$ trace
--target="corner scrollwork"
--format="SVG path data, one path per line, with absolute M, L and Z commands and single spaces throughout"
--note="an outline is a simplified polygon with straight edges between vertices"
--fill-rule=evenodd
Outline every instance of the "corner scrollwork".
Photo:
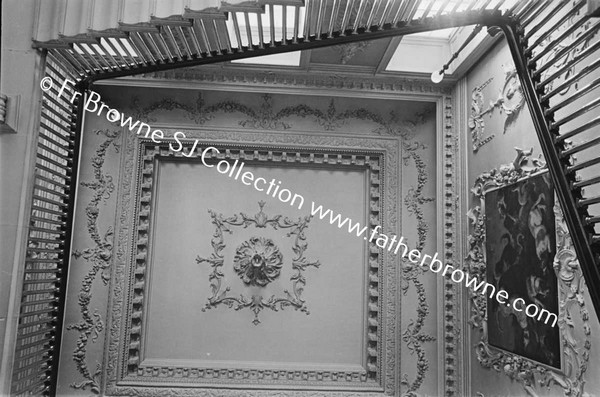
M 309 267 L 317 268 L 321 265 L 319 261 L 310 261 L 303 255 L 308 246 L 306 240 L 305 231 L 312 216 L 306 216 L 295 221 L 281 215 L 270 217 L 263 212 L 265 201 L 259 201 L 260 211 L 252 217 L 242 213 L 228 217 L 209 210 L 212 221 L 216 228 L 211 241 L 213 251 L 208 258 L 198 256 L 196 260 L 197 264 L 208 263 L 212 269 L 209 278 L 212 293 L 202 311 L 223 305 L 236 310 L 248 308 L 254 312 L 254 318 L 252 322 L 256 325 L 260 324 L 259 313 L 264 309 L 270 309 L 274 311 L 282 310 L 286 307 L 291 307 L 308 315 L 309 311 L 305 301 L 301 295 L 306 282 L 303 272 Z M 225 262 L 223 250 L 226 246 L 223 233 L 233 234 L 233 227 L 245 227 L 249 226 L 260 228 L 271 227 L 275 230 L 282 229 L 291 229 L 285 236 L 294 238 L 292 249 L 296 256 L 292 260 L 292 268 L 295 272 L 290 279 L 292 286 L 291 290 L 284 290 L 284 296 L 280 297 L 273 295 L 266 300 L 261 296 L 254 295 L 249 297 L 242 294 L 238 297 L 228 295 L 230 287 L 223 288 L 224 274 L 221 269 Z M 246 284 L 264 286 L 278 276 L 283 259 L 280 252 L 271 240 L 260 237 L 253 237 L 238 248 L 234 269 Z
M 559 302 L 558 325 L 560 329 L 560 338 L 563 351 L 563 370 L 553 369 L 521 356 L 497 349 L 488 343 L 487 317 L 487 297 L 469 289 L 470 308 L 471 312 L 469 322 L 473 328 L 480 331 L 481 337 L 475 349 L 479 363 L 485 368 L 493 369 L 520 383 L 529 395 L 538 396 L 538 387 L 549 388 L 555 384 L 562 388 L 565 396 L 584 396 L 584 375 L 587 369 L 591 347 L 589 319 L 589 315 L 583 298 L 585 287 L 583 278 L 561 209 L 557 204 L 554 209 L 556 223 L 557 247 L 553 265 L 559 284 Z M 465 270 L 482 280 L 486 279 L 485 242 L 485 215 L 482 208 L 485 193 L 490 189 L 510 184 L 544 170 L 546 164 L 540 159 L 530 158 L 533 151 L 516 148 L 517 156 L 514 162 L 482 174 L 476 180 L 472 192 L 482 203 L 471 208 L 468 215 L 473 230 L 468 237 L 469 252 L 465 262 Z M 531 162 L 533 166 L 526 166 Z

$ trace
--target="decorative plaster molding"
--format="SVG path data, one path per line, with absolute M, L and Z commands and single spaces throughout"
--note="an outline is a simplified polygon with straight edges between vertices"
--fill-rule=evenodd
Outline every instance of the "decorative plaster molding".
M 130 191 L 119 197 L 122 209 L 119 244 L 117 251 L 117 264 L 114 270 L 114 285 L 111 296 L 111 331 L 107 356 L 107 391 L 128 396 L 132 389 L 117 384 L 124 374 L 115 363 L 120 354 L 119 341 L 123 339 L 119 322 L 123 317 L 125 287 L 123 283 L 127 268 L 127 242 L 123 240 L 131 230 L 127 222 L 131 222 L 132 200 Z M 426 166 L 418 154 L 425 146 L 415 141 L 414 129 L 420 122 L 421 115 L 414 121 L 399 121 L 393 113 L 386 117 L 364 109 L 356 109 L 340 113 L 335 110 L 333 99 L 326 111 L 311 107 L 305 107 L 305 114 L 327 131 L 341 129 L 341 121 L 356 119 L 370 121 L 374 126 L 371 134 L 400 138 L 405 163 L 413 162 Z M 389 149 L 389 144 L 368 139 L 306 135 L 288 135 L 246 132 L 242 135 L 232 132 L 222 132 L 189 131 L 185 134 L 190 138 L 250 142 L 281 145 L 285 141 L 293 146 L 304 145 L 311 147 L 385 147 Z M 435 339 L 422 330 L 429 313 L 425 291 L 415 275 L 406 281 L 419 289 L 419 300 L 421 307 L 417 312 L 417 316 L 403 333 L 403 340 L 416 357 L 417 377 L 411 382 L 406 374 L 402 377 L 402 382 L 408 393 L 414 395 L 421 386 L 428 371 L 428 362 L 425 352 L 425 344 L 430 343 Z M 390 268 L 385 273 L 385 282 L 388 289 L 385 295 L 384 311 L 385 325 L 392 334 L 385 336 L 385 357 L 380 364 L 386 367 L 384 384 L 388 394 L 400 389 L 392 369 L 400 365 L 396 363 L 396 340 L 389 335 L 396 334 L 397 318 L 396 278 Z M 452 133 L 452 111 L 451 98 L 446 95 L 443 99 L 443 111 L 445 135 L 443 166 L 446 177 L 445 215 L 447 228 L 444 239 L 447 257 L 451 255 L 453 243 L 456 238 L 451 231 L 455 224 L 451 221 L 455 215 L 449 206 L 454 202 L 453 162 L 451 153 L 456 151 L 456 138 Z M 457 335 L 451 331 L 455 320 L 456 304 L 451 282 L 447 281 L 446 292 L 449 297 L 446 306 L 444 323 L 448 330 L 444 341 L 446 362 L 440 364 L 446 367 L 446 390 L 452 395 L 458 381 L 455 364 Z M 366 90 L 390 89 L 419 95 L 423 93 L 432 98 L 446 90 L 436 86 L 430 88 L 414 82 L 399 82 L 395 79 L 390 86 L 370 84 L 361 87 Z M 397 182 L 387 182 L 385 190 L 388 198 L 384 204 L 388 232 L 395 233 L 399 223 L 394 206 L 397 201 L 395 189 L 390 187 Z M 430 201 L 418 187 L 427 181 L 425 167 L 419 167 L 417 183 L 405 197 L 413 208 L 419 208 Z M 125 188 L 130 187 L 134 164 L 133 156 L 135 136 L 128 134 L 128 145 L 122 180 Z M 143 108 L 141 114 L 149 119 L 152 112 L 158 109 L 180 109 L 190 114 L 190 120 L 195 109 L 164 102 L 152 108 Z M 387 173 L 390 180 L 397 181 L 395 160 L 392 155 L 388 160 Z M 423 242 L 429 232 L 421 224 L 419 231 L 419 240 Z M 380 214 L 371 215 L 372 222 L 380 222 Z M 260 81 L 259 84 L 278 84 L 269 77 L 268 81 Z M 187 393 L 199 395 L 208 391 L 194 390 Z M 202 124 L 202 114 L 197 113 L 198 124 Z M 381 282 L 374 291 L 380 293 L 382 286 Z M 294 395 L 305 395 L 305 392 L 289 392 Z M 351 86 L 342 79 L 340 86 Z M 142 273 L 136 275 L 133 279 L 139 281 Z M 219 76 L 226 80 L 230 77 L 225 74 Z M 141 392 L 147 388 L 135 386 Z M 375 264 L 376 260 L 371 258 L 370 263 Z M 235 396 L 236 391 L 227 391 Z M 413 214 L 417 215 L 419 211 L 413 210 Z M 254 128 L 259 123 L 246 128 Z M 355 92 L 357 87 L 352 83 Z
M 404 78 L 393 75 L 388 76 L 374 77 L 357 74 L 327 72 L 321 74 L 313 73 L 267 70 L 244 70 L 233 68 L 206 65 L 201 67 L 194 67 L 137 75 L 128 78 L 105 83 L 113 85 L 125 84 L 129 86 L 136 85 L 157 85 L 152 80 L 176 81 L 181 80 L 192 82 L 215 83 L 235 86 L 238 91 L 242 87 L 258 86 L 263 90 L 267 88 L 279 87 L 290 89 L 295 87 L 303 89 L 342 89 L 355 91 L 404 93 L 442 95 L 451 93 L 451 87 L 441 84 L 433 84 L 430 79 Z
M 198 124 L 202 124 L 209 120 L 213 116 L 205 115 L 204 101 L 200 92 L 194 105 L 194 106 L 179 102 L 170 98 L 164 98 L 145 107 L 141 107 L 138 97 L 133 97 L 132 105 L 131 107 L 134 111 L 134 116 L 139 119 L 142 119 L 151 122 L 155 122 L 158 120 L 149 116 L 152 113 L 157 110 L 183 110 L 188 118 Z
M 136 162 L 135 151 L 136 135 L 126 133 L 122 162 L 118 201 L 117 206 L 120 216 L 117 222 L 118 226 L 118 235 L 115 259 L 113 265 L 108 305 L 109 321 L 109 331 L 106 335 L 104 361 L 105 365 L 102 383 L 106 394 L 111 394 L 111 389 L 116 382 L 116 375 L 120 366 L 118 353 L 124 344 L 122 338 L 122 321 L 128 310 L 125 305 L 126 288 L 125 284 L 128 262 L 129 264 L 133 242 L 133 230 L 135 226 L 132 222 L 134 207 L 135 186 L 133 175 Z
M 354 392 L 350 391 L 342 392 L 337 392 L 310 390 L 260 390 L 246 389 L 242 390 L 218 388 L 216 389 L 204 389 L 185 387 L 155 387 L 121 386 L 110 396 L 145 397 L 162 397 L 166 396 L 179 397 L 382 397 L 381 392 Z
M 403 374 L 402 382 L 406 389 L 404 393 L 408 396 L 417 396 L 416 391 L 420 388 L 424 381 L 429 368 L 429 363 L 425 355 L 424 343 L 436 341 L 436 337 L 423 332 L 426 318 L 431 314 L 425 287 L 420 278 L 424 272 L 421 267 L 415 265 L 406 258 L 402 259 L 402 271 L 403 275 L 401 288 L 405 296 L 411 286 L 415 288 L 418 302 L 417 317 L 408 324 L 402 334 L 402 338 L 411 353 L 417 356 L 417 368 L 415 379 L 411 382 L 407 374 Z M 417 223 L 417 240 L 416 249 L 422 252 L 429 233 L 429 227 L 424 217 L 423 204 L 433 202 L 435 198 L 423 196 L 423 190 L 428 181 L 428 174 L 426 164 L 418 152 L 425 146 L 415 141 L 411 144 L 403 145 L 404 161 L 406 165 L 411 158 L 417 169 L 417 185 L 409 188 L 404 198 L 404 204 L 407 208 L 408 212 L 415 216 Z
M 443 134 L 442 149 L 443 155 L 442 168 L 443 186 L 443 196 L 438 198 L 438 202 L 443 203 L 442 218 L 438 222 L 443 223 L 442 240 L 444 263 L 452 265 L 460 263 L 458 237 L 460 208 L 458 201 L 461 186 L 459 182 L 460 155 L 459 144 L 460 140 L 454 126 L 454 113 L 453 98 L 445 95 L 442 100 Z M 443 325 L 444 329 L 443 350 L 444 361 L 442 365 L 444 370 L 444 395 L 449 397 L 461 395 L 459 384 L 464 381 L 460 371 L 459 348 L 461 341 L 461 318 L 459 312 L 459 297 L 457 284 L 448 277 L 443 279 L 442 306 L 438 308 L 437 317 L 441 316 L 440 311 L 443 307 Z M 442 184 L 438 179 L 437 184 Z
M 308 248 L 305 235 L 305 231 L 312 217 L 310 215 L 295 221 L 281 215 L 269 217 L 263 212 L 265 201 L 259 201 L 260 211 L 252 218 L 242 213 L 227 217 L 209 210 L 213 223 L 216 227 L 211 243 L 214 251 L 208 259 L 198 256 L 196 260 L 198 264 L 208 262 L 213 269 L 209 276 L 212 293 L 203 311 L 216 307 L 222 304 L 236 310 L 247 308 L 253 311 L 255 316 L 253 322 L 257 326 L 260 322 L 258 317 L 263 308 L 268 308 L 275 311 L 291 306 L 300 311 L 309 314 L 305 300 L 301 297 L 303 289 L 307 281 L 303 273 L 310 266 L 318 268 L 322 264 L 318 261 L 308 261 L 304 255 L 304 251 Z M 295 272 L 291 277 L 292 287 L 291 292 L 284 290 L 286 296 L 280 297 L 271 296 L 266 302 L 262 296 L 253 295 L 249 298 L 242 294 L 238 297 L 228 295 L 230 287 L 223 287 L 224 275 L 221 268 L 224 264 L 223 250 L 226 246 L 224 239 L 224 232 L 232 233 L 232 227 L 241 227 L 246 228 L 251 225 L 261 229 L 270 226 L 274 229 L 292 229 L 287 233 L 287 237 L 294 237 L 292 250 L 297 256 L 292 259 L 292 268 Z M 234 262 L 234 270 L 242 279 L 245 284 L 263 287 L 279 276 L 280 270 L 283 264 L 283 257 L 272 240 L 261 237 L 254 237 L 244 243 L 237 249 Z
M 265 286 L 279 277 L 281 268 L 283 264 L 283 257 L 279 249 L 271 239 L 263 237 L 253 237 L 243 242 L 237 249 L 234 258 L 234 270 L 246 285 L 251 286 Z
M 495 136 L 494 134 L 490 134 L 489 136 L 484 138 L 485 123 L 483 119 L 483 115 L 489 112 L 493 109 L 491 106 L 484 110 L 484 100 L 483 89 L 493 80 L 492 76 L 489 80 L 474 88 L 472 92 L 471 115 L 468 120 L 468 126 L 471 130 L 473 149 L 474 153 L 478 151 L 480 147 L 490 142 Z
M 102 282 L 106 286 L 110 278 L 108 271 L 112 261 L 113 231 L 110 226 L 102 237 L 98 225 L 98 219 L 100 212 L 100 203 L 107 200 L 115 189 L 112 176 L 103 172 L 103 167 L 107 150 L 112 145 L 117 153 L 121 147 L 117 141 L 120 136 L 121 131 L 101 130 L 96 130 L 95 133 L 104 135 L 108 138 L 97 148 L 94 156 L 91 161 L 94 172 L 94 182 L 81 182 L 82 186 L 89 188 L 94 192 L 92 197 L 85 210 L 89 235 L 95 246 L 80 250 L 73 250 L 72 255 L 75 259 L 81 258 L 92 264 L 82 282 L 78 296 L 78 300 L 82 320 L 77 323 L 66 325 L 65 330 L 76 330 L 80 333 L 72 356 L 78 371 L 85 381 L 69 384 L 72 388 L 85 390 L 89 387 L 93 393 L 100 393 L 101 364 L 97 363 L 96 368 L 92 374 L 87 363 L 87 347 L 90 342 L 95 343 L 103 332 L 105 326 L 98 308 L 93 310 L 89 307 L 93 301 L 92 288 L 98 274 L 100 274 Z
M 273 97 L 270 93 L 261 95 L 261 101 L 259 106 L 253 107 L 234 100 L 228 100 L 206 105 L 202 92 L 199 92 L 194 107 L 172 99 L 163 100 L 142 106 L 138 97 L 134 97 L 131 104 L 132 113 L 137 118 L 150 122 L 154 122 L 158 120 L 150 115 L 157 110 L 183 110 L 189 119 L 194 120 L 195 124 L 202 125 L 215 118 L 221 113 L 237 113 L 249 118 L 238 122 L 240 126 L 248 129 L 287 130 L 294 128 L 293 122 L 288 118 L 299 117 L 312 121 L 325 131 L 337 131 L 353 120 L 371 121 L 377 125 L 372 132 L 381 135 L 398 135 L 397 126 L 407 130 L 422 122 L 427 114 L 416 114 L 414 121 L 400 122 L 393 113 L 386 117 L 364 108 L 358 108 L 342 111 L 337 110 L 334 99 L 330 99 L 330 104 L 326 110 L 306 104 L 301 104 L 284 107 L 276 112 L 273 108 Z M 419 149 L 418 145 L 415 149 Z
M 554 261 L 554 267 L 559 283 L 559 305 L 558 322 L 563 350 L 563 367 L 562 371 L 537 363 L 524 357 L 495 348 L 488 343 L 486 322 L 487 316 L 487 300 L 485 295 L 469 290 L 471 305 L 471 325 L 481 332 L 481 338 L 476 347 L 477 358 L 483 367 L 491 368 L 506 375 L 511 379 L 521 383 L 527 393 L 532 396 L 538 396 L 538 387 L 547 387 L 557 385 L 562 388 L 565 396 L 584 396 L 584 375 L 587 369 L 591 346 L 589 316 L 583 297 L 585 285 L 570 236 L 559 205 L 556 204 L 554 209 L 557 227 L 557 249 Z M 503 165 L 498 169 L 494 169 L 479 176 L 472 190 L 474 196 L 483 202 L 485 193 L 490 189 L 507 185 L 537 173 L 545 168 L 545 163 L 539 159 L 531 159 L 532 149 L 526 152 L 517 148 L 517 156 L 512 164 Z M 469 237 L 470 251 L 464 269 L 481 280 L 486 280 L 485 243 L 485 216 L 480 205 L 476 205 L 468 213 L 473 229 Z M 530 167 L 524 167 L 530 161 L 534 164 Z M 583 345 L 577 342 L 583 340 Z
M 158 145 L 148 140 L 140 140 L 141 151 L 143 160 L 140 171 L 141 191 L 139 199 L 137 252 L 134 272 L 143 276 L 133 286 L 132 314 L 128 326 L 130 343 L 126 359 L 127 363 L 127 378 L 151 378 L 155 376 L 157 367 L 143 366 L 139 349 L 142 338 L 145 286 L 145 275 L 149 270 L 146 260 L 148 253 L 148 242 L 151 236 L 150 223 L 155 161 L 166 158 L 182 158 L 182 152 L 171 152 L 167 141 Z M 289 147 L 278 147 L 256 146 L 254 150 L 247 144 L 242 145 L 230 144 L 221 148 L 221 154 L 213 153 L 213 157 L 220 160 L 225 159 L 278 163 L 282 166 L 289 166 L 294 163 L 311 163 L 331 166 L 335 168 L 349 166 L 364 166 L 369 172 L 371 199 L 368 206 L 372 229 L 380 222 L 376 220 L 381 211 L 380 207 L 383 195 L 380 191 L 381 182 L 380 177 L 384 169 L 383 153 L 379 152 L 336 151 L 337 153 L 305 147 L 292 149 L 292 153 L 288 153 Z M 371 388 L 381 370 L 378 365 L 380 353 L 379 326 L 381 322 L 379 306 L 379 296 L 383 294 L 379 265 L 382 255 L 374 243 L 370 243 L 370 260 L 371 268 L 367 286 L 369 306 L 366 334 L 368 335 L 367 358 L 364 372 L 349 371 L 321 371 L 321 381 L 336 384 L 341 380 L 353 384 L 364 384 Z M 254 224 L 263 226 L 276 221 L 278 227 L 292 228 L 291 233 L 299 239 L 309 220 L 305 219 L 295 223 L 285 219 L 262 219 L 264 215 L 259 213 L 255 219 L 246 216 L 223 219 L 215 214 L 213 220 L 216 225 L 224 221 L 230 226 L 237 223 L 241 225 Z M 239 376 L 215 377 L 214 372 L 219 369 L 206 369 L 161 367 L 158 373 L 173 376 L 179 371 L 190 371 L 190 376 L 209 383 L 224 381 L 228 382 L 247 379 Z M 286 379 L 283 383 L 308 380 L 310 371 L 286 370 L 274 370 L 269 369 L 257 371 L 265 380 L 277 383 L 280 378 Z M 306 266 L 317 266 L 318 262 L 307 262 L 303 255 L 306 245 L 304 241 L 296 240 L 297 247 L 302 249 L 295 261 L 296 270 L 300 275 Z M 290 297 L 288 302 L 299 310 L 306 311 L 303 300 L 297 295 Z M 262 303 L 277 311 L 279 298 Z M 213 290 L 213 297 L 209 301 L 209 307 L 220 300 L 220 293 Z M 252 300 L 239 301 L 239 308 L 248 306 L 255 310 L 252 306 Z M 220 251 L 208 260 L 214 264 L 219 261 Z M 220 147 L 216 142 L 207 142 L 208 146 Z M 299 283 L 294 283 L 294 291 L 298 294 Z M 213 244 L 222 244 L 217 236 Z M 196 152 L 192 158 L 200 158 L 200 153 Z
M 355 42 L 344 44 L 332 46 L 331 48 L 339 52 L 340 58 L 340 63 L 345 66 L 350 60 L 360 53 L 361 53 L 373 43 L 370 40 L 366 41 Z
M 485 124 L 483 116 L 492 113 L 497 107 L 502 112 L 506 114 L 506 118 L 504 122 L 503 133 L 506 133 L 508 126 L 515 120 L 525 103 L 523 92 L 515 69 L 503 65 L 505 74 L 504 83 L 495 101 L 490 101 L 488 107 L 484 109 L 484 99 L 483 90 L 493 79 L 493 77 L 489 79 L 479 86 L 475 87 L 472 92 L 471 115 L 468 121 L 468 125 L 471 130 L 471 134 L 473 142 L 473 152 L 476 153 L 483 146 L 491 141 L 496 136 L 493 133 L 484 138 L 485 134 Z
M 144 279 L 148 269 L 145 260 L 148 250 L 146 245 L 151 232 L 148 221 L 152 187 L 152 168 L 147 168 L 147 164 L 153 164 L 155 156 L 163 157 L 181 157 L 180 153 L 170 151 L 166 142 L 161 145 L 142 139 L 139 143 L 139 162 L 141 166 L 137 191 L 139 206 L 137 212 L 137 247 L 132 258 L 134 265 L 130 272 L 131 281 L 113 279 L 123 287 L 118 288 L 117 305 L 122 306 L 125 301 L 131 302 L 128 329 L 121 328 L 116 342 L 111 331 L 109 360 L 117 360 L 119 367 L 109 367 L 107 391 L 111 394 L 123 394 L 132 395 L 129 387 L 120 387 L 121 383 L 139 385 L 141 389 L 158 376 L 175 382 L 215 386 L 221 385 L 244 384 L 257 377 L 264 385 L 271 384 L 284 388 L 304 384 L 334 389 L 345 386 L 362 387 L 364 391 L 379 390 L 391 396 L 397 389 L 394 372 L 397 352 L 395 346 L 395 330 L 397 326 L 395 286 L 397 282 L 393 263 L 388 254 L 375 247 L 371 247 L 369 256 L 367 341 L 365 346 L 366 352 L 365 371 L 324 371 L 250 370 L 144 366 L 139 353 L 143 327 Z M 397 176 L 397 147 L 393 140 L 384 140 L 349 138 L 332 138 L 296 135 L 292 136 L 280 135 L 273 136 L 278 145 L 287 140 L 292 146 L 271 146 L 261 142 L 270 141 L 267 133 L 241 133 L 186 131 L 186 135 L 191 138 L 205 139 L 209 144 L 218 146 L 214 139 L 231 141 L 226 147 L 230 149 L 214 156 L 218 158 L 236 158 L 244 161 L 295 162 L 313 162 L 334 167 L 357 166 L 370 166 L 370 184 L 374 186 L 371 191 L 376 201 L 369 206 L 371 226 L 382 225 L 383 231 L 395 226 L 395 222 L 382 218 L 380 214 L 395 212 L 395 200 L 387 201 L 386 196 L 395 196 L 392 182 Z M 321 148 L 328 147 L 332 149 L 302 149 L 298 145 L 299 141 Z M 123 308 L 111 312 L 121 314 L 117 321 L 122 321 Z M 123 301 L 123 292 L 128 290 L 131 297 Z M 125 269 L 116 269 L 115 274 L 120 276 Z M 331 150 L 344 153 L 336 155 L 328 154 Z M 350 146 L 364 149 L 339 149 Z M 206 390 L 198 389 L 196 394 L 201 394 Z M 131 267 L 123 263 L 118 266 Z

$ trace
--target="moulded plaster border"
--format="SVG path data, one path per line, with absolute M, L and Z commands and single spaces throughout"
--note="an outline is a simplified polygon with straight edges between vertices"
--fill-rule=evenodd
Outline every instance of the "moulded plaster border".
M 442 255 L 445 264 L 455 265 L 460 262 L 460 226 L 458 221 L 460 192 L 461 163 L 460 159 L 459 138 L 454 127 L 455 111 L 453 96 L 445 95 L 438 101 L 437 112 L 437 126 L 438 132 L 436 141 L 438 162 L 436 172 L 438 205 L 437 206 L 437 233 L 438 251 Z M 459 357 L 462 337 L 460 333 L 460 313 L 458 304 L 462 291 L 449 277 L 443 278 L 437 276 L 437 297 L 438 341 L 442 341 L 442 347 L 438 351 L 439 366 L 438 371 L 438 395 L 452 396 L 461 395 L 462 374 Z
M 144 364 L 143 355 L 143 326 L 139 327 L 147 317 L 144 302 L 149 299 L 149 292 L 145 287 L 145 278 L 151 271 L 151 260 L 146 259 L 150 255 L 152 236 L 152 210 L 156 194 L 154 183 L 159 161 L 176 159 L 188 161 L 181 153 L 169 150 L 169 140 L 158 145 L 146 139 L 140 141 L 142 153 L 140 208 L 137 212 L 138 236 L 138 247 L 134 267 L 135 281 L 133 282 L 134 290 L 132 320 L 128 324 L 130 345 L 127 359 L 128 367 L 127 379 L 135 380 L 152 378 L 157 373 L 196 372 L 197 378 L 211 381 L 211 368 L 195 371 L 196 368 L 187 368 Z M 385 167 L 383 163 L 382 154 L 374 152 L 364 155 L 359 151 L 344 150 L 341 154 L 334 154 L 330 151 L 325 152 L 317 149 L 291 148 L 258 145 L 254 147 L 231 143 L 219 148 L 223 154 L 211 156 L 215 160 L 242 161 L 249 164 L 262 162 L 280 164 L 281 167 L 291 167 L 296 164 L 308 164 L 335 169 L 340 169 L 346 166 L 365 168 L 368 172 L 368 185 L 366 191 L 370 193 L 367 207 L 370 228 L 374 228 L 379 222 L 380 207 L 383 197 L 380 193 L 381 181 L 378 174 L 384 174 Z M 263 384 L 271 383 L 265 373 L 270 373 L 273 380 L 285 378 L 285 384 L 291 377 L 296 381 L 312 378 L 318 373 L 320 378 L 351 378 L 351 383 L 358 381 L 367 382 L 378 373 L 379 328 L 381 308 L 379 302 L 382 281 L 379 269 L 379 251 L 372 242 L 368 249 L 370 253 L 368 259 L 370 271 L 366 288 L 368 292 L 367 327 L 366 332 L 368 338 L 364 368 L 359 375 L 355 369 L 346 371 L 342 370 L 331 371 L 323 370 L 289 370 L 266 368 L 251 371 L 263 376 Z M 227 368 L 228 376 L 225 380 L 233 383 L 239 380 L 238 373 L 247 372 L 248 368 Z M 197 152 L 191 159 L 198 159 L 201 153 Z M 207 141 L 206 146 L 218 145 Z M 218 376 L 214 382 L 218 383 L 222 377 Z M 138 360 L 134 363 L 133 355 Z M 236 376 L 230 376 L 233 371 Z
M 383 212 L 390 214 L 394 212 L 396 200 L 394 185 L 389 181 L 398 179 L 398 140 L 382 138 L 318 137 L 310 135 L 294 135 L 276 134 L 264 132 L 258 133 L 217 132 L 196 130 L 192 131 L 187 130 L 186 135 L 191 138 L 196 138 L 206 140 L 217 145 L 238 145 L 243 142 L 247 145 L 261 146 L 266 145 L 272 147 L 275 142 L 282 149 L 296 151 L 307 145 L 328 146 L 330 151 L 353 153 L 369 151 L 384 151 L 386 160 L 385 168 L 381 171 L 385 176 L 380 179 L 382 188 L 385 192 L 383 196 Z M 123 315 L 137 298 L 125 298 L 127 288 L 139 288 L 138 280 L 131 280 L 129 286 L 126 285 L 127 263 L 138 260 L 138 254 L 126 253 L 127 242 L 119 238 L 120 245 L 117 249 L 117 259 L 114 282 L 114 296 L 110 309 L 112 314 L 107 359 L 108 393 L 125 395 L 144 394 L 150 391 L 143 388 L 133 388 L 129 385 L 120 386 L 118 373 L 129 363 L 124 361 L 125 355 L 117 353 L 124 351 L 122 328 Z M 399 328 L 396 303 L 396 284 L 394 264 L 384 251 L 382 279 L 378 286 L 386 304 L 380 308 L 386 312 L 381 315 L 385 325 L 385 341 L 379 336 L 385 356 L 380 358 L 378 363 L 382 369 L 381 373 L 386 375 L 381 380 L 387 394 L 394 394 L 398 388 L 395 370 L 397 364 L 395 334 Z M 128 229 L 133 219 L 127 212 L 134 210 L 131 196 L 139 197 L 146 187 L 144 182 L 136 187 L 125 177 L 121 202 L 124 214 L 121 218 L 119 234 L 124 232 L 130 235 L 136 231 Z M 128 134 L 124 173 L 130 175 L 135 165 L 133 146 L 137 147 L 135 135 Z M 382 217 L 383 229 L 389 232 L 398 229 L 396 221 L 393 217 Z M 190 389 L 189 392 L 202 395 L 206 389 Z M 290 390 L 291 395 L 304 395 L 301 391 Z M 120 371 L 115 364 L 118 356 L 122 357 L 118 360 Z M 140 199 L 147 200 L 145 192 Z M 320 151 L 309 147 L 307 151 Z M 163 387 L 161 392 L 168 392 Z
M 101 86 L 117 86 L 186 89 L 199 90 L 203 89 L 241 92 L 279 93 L 297 95 L 346 96 L 360 98 L 423 101 L 436 101 L 441 95 L 450 94 L 451 87 L 441 84 L 434 84 L 423 79 L 411 78 L 401 78 L 383 73 L 377 77 L 343 73 L 317 73 L 272 71 L 266 70 L 242 70 L 213 66 L 205 66 L 193 68 L 183 69 L 125 78 L 101 80 L 94 84 Z
M 471 149 L 469 137 L 467 134 L 459 134 L 456 149 L 458 153 L 457 162 L 457 211 L 461 217 L 456 221 L 457 233 L 456 256 L 462 261 L 468 251 L 468 240 L 465 236 L 469 227 L 468 219 L 465 215 L 469 209 L 470 187 L 468 181 L 468 155 Z M 469 299 L 467 290 L 460 288 L 457 296 L 460 329 L 465 331 L 460 335 L 456 357 L 460 366 L 459 371 L 462 375 L 457 390 L 458 395 L 472 396 L 471 385 L 471 352 L 472 346 L 469 320 Z M 467 130 L 469 98 L 467 80 L 463 78 L 457 82 L 453 96 L 455 100 L 455 124 L 462 132 Z
M 213 80 L 199 83 L 207 89 L 223 89 L 227 91 L 248 92 L 270 92 L 306 95 L 341 96 L 357 98 L 424 101 L 437 103 L 438 117 L 436 136 L 436 144 L 439 148 L 443 144 L 442 129 L 442 124 L 439 119 L 444 100 L 451 105 L 445 113 L 448 136 L 452 134 L 453 123 L 452 96 L 446 94 L 448 87 L 439 87 L 436 93 L 429 86 L 423 87 L 420 81 L 412 81 L 400 90 L 396 91 L 383 91 L 373 85 L 367 86 L 362 90 L 354 88 L 321 88 L 308 85 L 300 85 L 292 89 L 288 86 L 279 85 L 271 81 L 266 81 L 245 85 L 234 82 L 221 83 Z M 460 393 L 465 384 L 461 380 L 461 375 L 465 366 L 454 366 L 458 361 L 460 349 L 456 348 L 456 341 L 463 341 L 462 336 L 451 333 L 443 340 L 444 354 L 438 354 L 439 358 L 445 357 L 450 359 L 451 365 L 447 364 L 448 360 L 444 359 L 438 367 L 438 389 L 443 390 L 450 395 Z M 445 169 L 454 171 L 458 175 L 465 174 L 461 169 L 465 165 L 461 162 L 452 162 L 450 153 L 447 149 L 447 155 L 442 158 L 438 165 L 437 176 L 443 175 Z M 460 298 L 461 290 L 458 296 L 452 293 L 447 297 L 437 299 L 438 313 L 446 311 L 458 313 L 458 302 Z M 448 234 L 439 232 L 443 227 L 441 220 L 438 224 L 438 235 L 443 234 L 443 247 L 457 247 L 456 242 L 460 237 L 458 231 L 460 226 L 457 222 L 450 223 L 455 229 L 455 233 Z M 438 318 L 438 335 L 443 334 L 443 329 L 456 329 L 458 324 L 456 316 Z M 124 81 L 121 79 L 104 82 L 110 85 L 156 86 L 155 81 L 145 82 L 141 80 L 133 81 Z M 447 179 L 443 188 L 448 197 L 454 197 L 458 201 L 460 195 L 457 191 L 455 180 Z M 159 83 L 166 88 L 185 88 L 198 89 L 190 82 L 181 82 L 174 87 L 174 80 L 166 80 Z M 130 198 L 124 195 L 123 205 L 130 204 Z M 443 285 L 449 281 L 440 281 L 438 289 L 444 289 Z M 464 156 L 459 147 L 455 146 L 454 151 Z M 397 343 L 401 343 L 401 338 L 398 332 Z M 457 145 L 458 138 L 454 136 L 454 145 Z M 306 132 L 307 135 L 314 136 L 319 134 Z M 113 364 L 107 361 L 108 368 Z M 452 141 L 447 139 L 447 144 Z M 439 177 L 437 182 L 441 184 Z

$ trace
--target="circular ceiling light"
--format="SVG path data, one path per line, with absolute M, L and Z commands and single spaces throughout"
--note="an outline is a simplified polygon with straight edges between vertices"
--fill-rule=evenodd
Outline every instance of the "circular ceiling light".
M 431 75 L 431 81 L 436 84 L 441 82 L 443 80 L 444 76 L 445 75 L 443 70 L 438 70 L 440 71 L 434 71 Z

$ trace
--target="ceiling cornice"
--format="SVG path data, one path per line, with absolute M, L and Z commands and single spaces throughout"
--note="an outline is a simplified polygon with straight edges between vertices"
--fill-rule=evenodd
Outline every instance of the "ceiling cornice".
M 255 69 L 229 68 L 225 66 L 203 66 L 197 67 L 156 72 L 142 75 L 108 80 L 95 83 L 99 85 L 149 87 L 192 89 L 197 89 L 209 83 L 214 86 L 219 86 L 230 91 L 249 90 L 271 91 L 276 92 L 281 90 L 299 93 L 304 90 L 309 95 L 318 89 L 324 92 L 345 91 L 396 94 L 405 94 L 425 97 L 450 94 L 453 83 L 444 81 L 445 84 L 434 84 L 422 75 L 401 77 L 396 74 L 388 75 L 367 76 L 363 74 L 320 72 L 259 70 Z

